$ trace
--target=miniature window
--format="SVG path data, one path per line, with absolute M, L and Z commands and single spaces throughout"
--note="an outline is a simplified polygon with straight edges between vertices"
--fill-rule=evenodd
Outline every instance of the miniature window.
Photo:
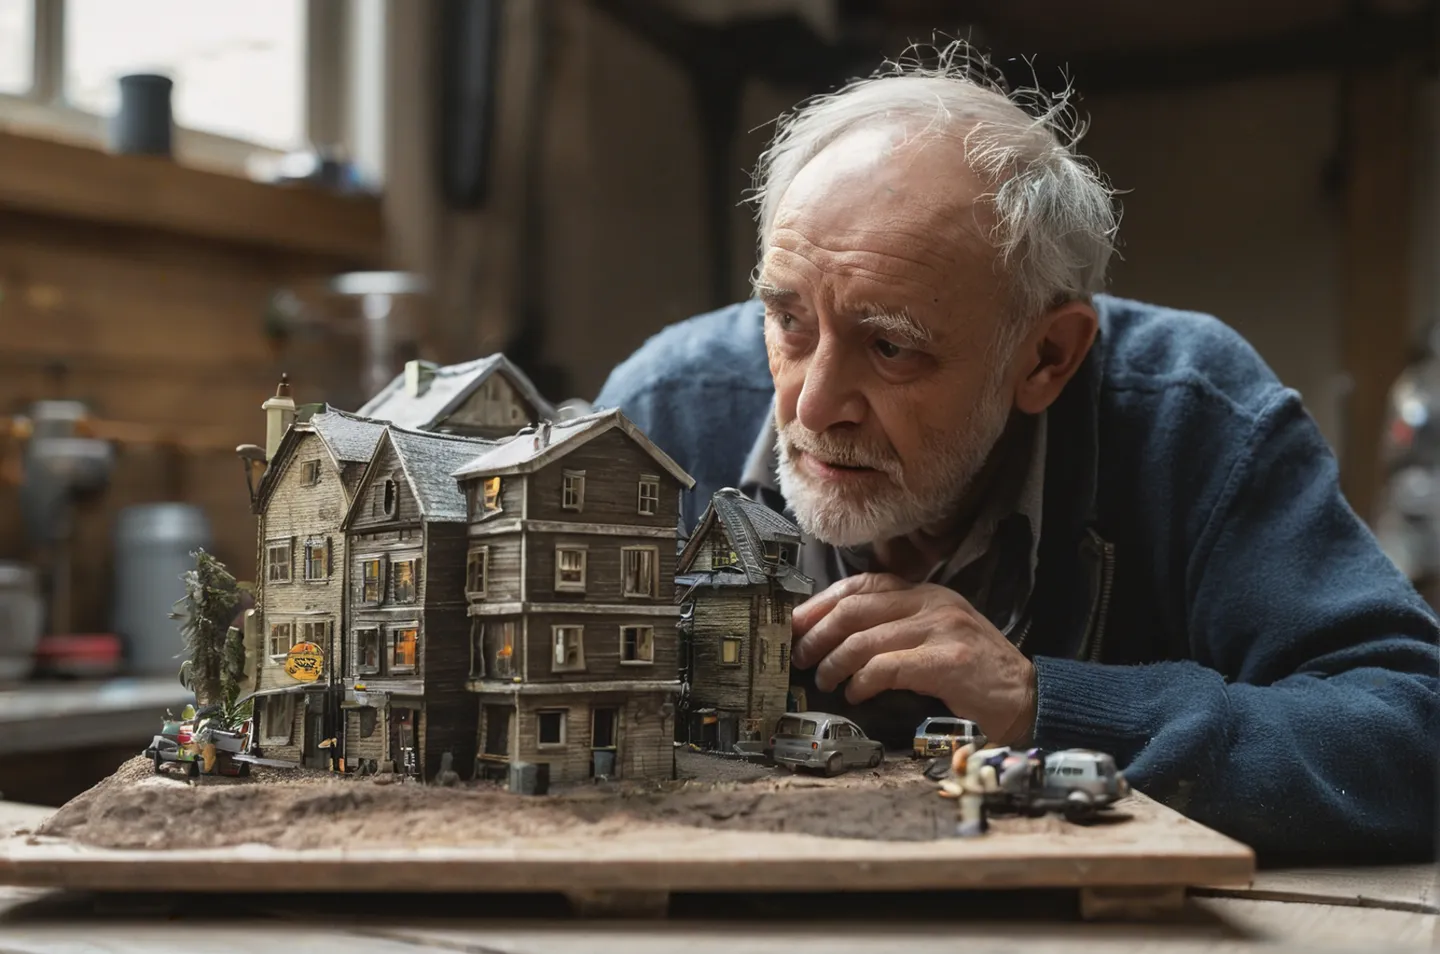
M 304 462 L 303 468 L 303 481 L 305 485 L 314 486 L 320 482 L 321 472 L 321 461 L 317 459 Z
M 790 616 L 788 601 L 782 597 L 772 597 L 769 601 L 769 622 L 772 624 L 783 624 L 789 622 Z
M 791 544 L 781 544 L 779 547 L 779 562 L 784 565 L 789 566 L 797 566 L 798 550 L 797 545 Z
M 659 490 L 659 481 L 657 477 L 645 475 L 640 478 L 638 486 L 638 513 L 642 515 L 654 515 L 658 512 Z
M 499 477 L 492 477 L 483 481 L 482 488 L 482 510 L 484 517 L 501 511 L 501 481 Z
M 780 646 L 780 668 L 788 671 L 790 662 L 790 650 L 791 646 L 789 640 L 782 640 Z
M 565 726 L 567 710 L 542 710 L 537 712 L 537 742 L 540 747 L 555 746 L 561 746 L 565 744 Z
M 515 676 L 514 648 L 515 623 L 511 621 L 487 623 L 486 628 L 490 651 L 487 657 L 493 660 L 493 670 L 495 678 L 510 679 Z
M 292 559 L 292 543 L 288 540 L 280 542 L 272 542 L 267 545 L 267 582 L 287 582 L 291 581 Z
M 738 557 L 735 551 L 721 547 L 716 547 L 711 554 L 711 562 L 712 568 L 718 568 L 738 565 Z
M 757 663 L 759 671 L 766 671 L 768 662 L 769 650 L 769 641 L 763 638 L 759 640 Z
M 722 637 L 721 644 L 721 663 L 727 665 L 740 665 L 741 639 L 737 637 Z
M 561 591 L 584 592 L 586 587 L 586 572 L 587 554 L 585 548 L 572 546 L 559 546 L 556 550 L 556 566 L 555 589 Z
M 295 642 L 311 642 L 322 647 L 322 650 L 328 651 L 328 639 L 330 623 L 328 620 L 319 620 L 300 623 L 300 638 Z
M 376 604 L 380 602 L 382 591 L 382 562 L 380 558 L 364 559 L 361 565 L 361 584 L 362 588 L 361 599 L 364 603 Z
M 416 601 L 417 595 L 417 568 L 418 560 L 414 559 L 396 561 L 392 566 L 392 571 L 391 575 L 394 589 L 393 598 L 396 603 L 412 603 Z
M 396 515 L 397 505 L 398 489 L 395 480 L 391 479 L 384 480 L 382 491 L 383 496 L 382 500 L 383 514 L 388 517 Z
M 471 622 L 469 643 L 470 653 L 470 679 L 484 678 L 486 674 L 485 655 L 485 623 L 480 618 L 472 618 Z
M 583 509 L 585 485 L 585 471 L 564 470 L 562 481 L 562 509 L 575 511 L 579 511 Z
M 304 550 L 303 578 L 308 581 L 322 580 L 328 578 L 329 554 L 328 540 L 324 539 L 311 539 L 306 542 Z
M 262 737 L 263 741 L 273 744 L 290 744 L 293 731 L 294 709 L 295 696 L 287 693 L 268 696 L 265 700 Z
M 482 547 L 470 551 L 467 558 L 466 591 L 467 598 L 474 600 L 482 600 L 486 597 L 487 586 L 488 548 Z
M 380 647 L 379 632 L 377 628 L 364 628 L 355 630 L 356 638 L 356 651 L 357 671 L 361 674 L 378 674 L 380 670 Z
M 390 672 L 413 672 L 416 666 L 418 639 L 418 629 L 413 626 L 390 630 L 390 643 L 389 652 Z
M 621 663 L 638 664 L 648 664 L 654 662 L 653 626 L 626 626 L 621 628 Z
M 779 554 L 778 544 L 773 541 L 766 541 L 763 545 L 763 551 L 765 560 L 770 563 L 774 563 L 778 560 Z
M 364 707 L 359 710 L 359 723 L 360 735 L 363 739 L 372 737 L 375 731 L 377 722 L 377 710 L 373 707 Z
M 581 671 L 585 669 L 585 663 L 583 643 L 583 626 L 553 626 L 553 648 L 552 671 Z
M 658 549 L 651 547 L 627 547 L 622 550 L 623 595 L 627 597 L 654 597 L 658 595 Z
M 277 623 L 270 626 L 268 653 L 273 657 L 286 655 L 293 644 L 293 636 L 292 623 Z

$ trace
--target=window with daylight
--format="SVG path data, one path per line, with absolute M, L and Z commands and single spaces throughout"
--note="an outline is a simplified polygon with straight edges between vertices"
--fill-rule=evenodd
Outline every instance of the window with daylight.
M 314 460 L 306 461 L 303 466 L 303 484 L 311 486 L 317 485 L 320 481 L 321 473 L 321 463 L 318 459 Z
M 35 47 L 34 41 L 36 0 L 0 0 L 0 94 L 23 95 L 32 91 Z
M 583 509 L 585 485 L 585 471 L 564 470 L 562 480 L 562 509 L 574 511 L 579 511 Z
M 418 559 L 395 561 L 392 565 L 393 598 L 396 603 L 412 603 L 416 601 L 418 589 L 417 578 Z
M 329 541 L 325 539 L 312 539 L 307 541 L 304 550 L 304 561 L 303 568 L 305 580 L 312 581 L 328 579 L 329 574 Z
M 654 515 L 658 513 L 659 490 L 659 479 L 649 475 L 640 477 L 638 485 L 638 514 L 643 515 Z
M 627 597 L 657 597 L 659 588 L 658 573 L 658 549 L 653 547 L 626 547 L 622 552 L 623 595 Z
M 621 631 L 621 662 L 631 664 L 648 664 L 654 661 L 653 626 L 624 626 Z
M 537 744 L 541 747 L 550 747 L 561 746 L 565 745 L 565 726 L 568 710 L 541 710 L 537 712 Z
M 721 637 L 721 663 L 725 665 L 739 665 L 741 653 L 741 639 L 737 637 Z
M 482 600 L 486 597 L 487 581 L 488 547 L 481 547 L 470 551 L 467 558 L 466 591 L 467 598 L 474 600 Z
M 584 592 L 586 587 L 586 573 L 587 551 L 584 547 L 560 546 L 556 548 L 556 570 L 555 587 L 557 591 Z
M 380 670 L 380 641 L 378 628 L 368 627 L 355 629 L 356 645 L 356 669 L 359 674 L 378 674 Z
M 278 583 L 289 582 L 291 578 L 292 562 L 292 545 L 290 540 L 274 541 L 267 544 L 267 582 Z
M 552 671 L 558 672 L 573 671 L 582 671 L 586 668 L 583 647 L 583 627 L 571 625 L 553 627 L 553 649 Z
M 382 558 L 369 558 L 361 561 L 361 602 L 369 604 L 376 604 L 380 602 L 383 589 Z
M 481 487 L 482 516 L 488 517 L 501 511 L 501 479 L 497 477 L 492 477 L 484 480 Z
M 418 628 L 414 625 L 390 630 L 389 672 L 393 673 L 404 672 L 413 672 L 416 667 L 418 640 Z
M 275 623 L 271 625 L 268 638 L 268 654 L 273 657 L 283 656 L 287 654 L 294 642 L 292 624 L 288 623 Z

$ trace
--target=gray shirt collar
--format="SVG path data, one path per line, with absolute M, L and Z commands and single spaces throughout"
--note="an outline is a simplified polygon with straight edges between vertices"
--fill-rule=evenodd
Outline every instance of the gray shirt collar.
M 992 619 L 999 615 L 998 624 L 1008 631 L 1019 623 L 1033 585 L 1038 561 L 1043 504 L 1047 438 L 1047 415 L 1043 412 L 1036 418 L 1029 458 L 1018 494 L 1013 498 L 1003 494 L 993 495 L 953 554 L 934 568 L 926 580 L 955 588 L 963 572 L 990 553 L 999 524 L 1014 514 L 1022 518 L 1029 537 L 1029 566 L 1002 568 L 999 572 L 1028 572 L 1014 606 L 991 608 Z M 741 476 L 741 491 L 778 509 L 785 507 L 778 485 L 774 400 L 747 458 Z M 863 571 L 868 560 L 864 552 L 839 550 L 803 535 L 800 571 L 815 580 L 816 592 L 846 576 Z

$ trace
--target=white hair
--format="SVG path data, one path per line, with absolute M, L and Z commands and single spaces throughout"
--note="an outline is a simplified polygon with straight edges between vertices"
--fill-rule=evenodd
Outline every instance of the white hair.
M 1103 289 L 1119 220 L 1111 188 L 1093 166 L 1074 149 L 1086 129 L 1073 110 L 1071 87 L 1051 96 L 1035 88 L 1007 91 L 1000 73 L 963 41 L 954 41 L 938 52 L 938 66 L 924 67 L 914 56 L 888 62 L 870 78 L 855 81 L 836 92 L 811 98 L 777 121 L 777 134 L 760 158 L 750 199 L 758 208 L 760 257 L 762 264 L 780 201 L 802 168 L 827 146 L 849 131 L 868 125 L 920 127 L 907 141 L 926 135 L 962 136 L 966 163 L 991 191 L 985 194 L 995 214 L 991 240 L 1007 282 L 1018 321 L 1008 323 L 1000 338 L 1013 342 L 1035 317 L 1063 301 L 1084 300 Z

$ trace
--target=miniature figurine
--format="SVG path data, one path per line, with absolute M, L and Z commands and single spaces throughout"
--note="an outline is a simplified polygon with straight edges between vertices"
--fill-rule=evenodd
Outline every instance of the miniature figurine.
M 988 830 L 986 811 L 988 797 L 999 790 L 996 755 L 1005 751 L 992 749 L 977 751 L 973 742 L 954 749 L 951 762 L 951 776 L 941 783 L 941 795 L 958 800 L 959 814 L 957 833 L 960 837 L 978 837 Z
M 926 719 L 916 728 L 911 758 L 950 757 L 957 745 L 969 743 L 983 745 L 984 737 L 976 723 L 955 717 L 932 717 Z
M 835 776 L 853 767 L 878 767 L 885 757 L 882 743 L 867 737 L 858 725 L 840 716 L 818 712 L 804 712 L 784 715 L 777 723 L 774 736 L 769 740 L 768 753 L 774 762 L 788 767 L 793 771 L 802 767 L 823 770 L 826 775 Z
M 956 749 L 947 773 L 940 779 L 941 796 L 961 799 L 961 836 L 968 837 L 985 831 L 987 811 L 1010 812 L 1035 815 L 1058 811 L 1074 824 L 1087 821 L 1129 793 L 1128 783 L 1116 769 L 1113 757 L 1104 753 L 1075 749 L 1043 754 L 1037 749 L 1018 751 L 1003 747 L 975 751 L 973 744 Z M 936 777 L 928 767 L 926 777 Z

